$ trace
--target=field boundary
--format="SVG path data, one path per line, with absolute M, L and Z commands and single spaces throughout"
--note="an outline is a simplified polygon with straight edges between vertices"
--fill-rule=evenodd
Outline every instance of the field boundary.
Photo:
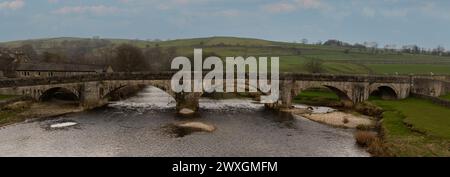
M 426 95 L 417 93 L 411 93 L 411 96 L 423 99 L 429 100 L 436 104 L 449 108 L 450 108 L 450 101 L 448 100 L 447 100 L 440 98 Z

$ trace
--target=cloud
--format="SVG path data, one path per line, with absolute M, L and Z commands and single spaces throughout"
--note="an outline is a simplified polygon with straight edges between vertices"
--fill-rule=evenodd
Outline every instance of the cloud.
M 376 14 L 376 10 L 372 8 L 366 7 L 362 9 L 362 14 L 367 17 L 374 17 Z
M 285 12 L 289 12 L 294 11 L 300 9 L 309 9 L 326 10 L 330 8 L 330 5 L 321 1 L 322 0 L 287 0 L 289 1 L 284 1 L 276 3 L 268 4 L 263 6 L 263 10 L 264 10 L 275 13 Z
M 10 1 L 0 2 L 0 9 L 7 9 L 16 10 L 22 8 L 25 4 L 26 3 L 22 0 L 14 0 Z
M 233 9 L 229 10 L 225 10 L 217 12 L 216 15 L 226 17 L 237 17 L 241 15 L 241 14 L 238 10 L 234 10 Z
M 408 9 L 394 9 L 392 10 L 385 10 L 381 11 L 381 14 L 386 17 L 404 17 L 408 15 L 409 11 Z
M 292 11 L 296 9 L 296 7 L 295 5 L 290 3 L 280 2 L 281 3 L 269 4 L 264 6 L 263 9 L 273 13 L 284 12 L 288 12 Z
M 424 2 L 420 5 L 421 6 L 417 8 L 419 12 L 427 16 L 434 18 L 449 20 L 450 20 L 450 14 L 448 13 L 448 9 L 445 8 L 445 6 L 439 5 L 433 2 Z
M 89 13 L 93 14 L 100 15 L 115 13 L 120 11 L 118 8 L 110 6 L 100 5 L 94 5 L 90 6 L 66 6 L 61 8 L 54 11 L 53 12 L 53 13 L 58 14 L 82 14 Z

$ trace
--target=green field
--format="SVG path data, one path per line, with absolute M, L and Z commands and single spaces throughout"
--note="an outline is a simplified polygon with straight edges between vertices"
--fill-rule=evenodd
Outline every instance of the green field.
M 447 100 L 450 100 L 450 93 L 447 94 L 442 96 L 440 97 Z
M 300 94 L 295 97 L 293 101 L 296 103 L 314 105 L 327 105 L 332 102 L 337 102 L 339 101 L 339 97 L 334 93 L 326 89 L 311 89 L 303 91 Z
M 369 50 L 361 50 L 353 48 L 335 46 L 315 45 L 308 45 L 296 43 L 280 42 L 248 38 L 226 37 L 209 37 L 207 38 L 183 39 L 163 41 L 130 40 L 126 39 L 104 39 L 111 42 L 111 46 L 115 46 L 125 43 L 132 44 L 142 48 L 153 47 L 158 46 L 162 48 L 177 47 L 177 55 L 191 56 L 194 48 L 202 48 L 205 53 L 212 53 L 221 57 L 232 56 L 276 56 L 280 57 L 280 70 L 284 72 L 308 72 L 304 65 L 308 58 L 323 61 L 323 72 L 337 74 L 432 74 L 450 74 L 450 56 L 443 56 L 390 52 L 381 50 L 375 53 Z M 9 47 L 18 47 L 24 44 L 30 44 L 34 45 L 36 50 L 41 52 L 53 46 L 57 46 L 61 44 L 80 41 L 94 41 L 100 39 L 76 38 L 63 38 L 40 39 L 20 41 L 15 41 L 0 43 L 0 46 Z
M 406 100 L 392 101 L 388 101 L 376 99 L 370 101 L 384 109 L 382 125 L 385 139 L 389 153 L 398 156 L 450 156 L 450 109 L 448 108 L 437 105 L 428 101 L 415 98 L 404 99 Z
M 9 95 L 0 95 L 0 100 L 3 100 L 16 97 L 17 96 Z

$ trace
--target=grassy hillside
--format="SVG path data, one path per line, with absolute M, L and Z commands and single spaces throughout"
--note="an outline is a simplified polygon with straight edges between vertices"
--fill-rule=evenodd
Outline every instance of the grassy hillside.
M 177 48 L 178 55 L 182 55 L 191 56 L 194 48 L 203 48 L 204 52 L 213 53 L 222 57 L 229 56 L 279 56 L 281 63 L 281 70 L 285 72 L 307 72 L 305 69 L 305 62 L 309 59 L 315 59 L 323 61 L 323 72 L 330 73 L 361 74 L 411 74 L 428 74 L 432 73 L 437 74 L 450 74 L 450 57 L 427 55 L 384 52 L 375 53 L 344 47 L 317 45 L 308 45 L 293 43 L 279 42 L 247 38 L 225 37 L 212 37 L 208 38 L 182 39 L 177 40 L 161 41 L 128 40 L 126 39 L 103 39 L 109 42 L 111 46 L 116 46 L 123 43 L 129 43 L 142 48 L 158 46 L 164 48 L 173 47 Z M 81 41 L 92 41 L 95 39 L 77 38 L 53 38 L 49 39 L 42 39 L 19 41 L 0 43 L 0 46 L 13 47 L 18 47 L 24 44 L 32 44 L 38 51 L 42 51 L 60 44 Z

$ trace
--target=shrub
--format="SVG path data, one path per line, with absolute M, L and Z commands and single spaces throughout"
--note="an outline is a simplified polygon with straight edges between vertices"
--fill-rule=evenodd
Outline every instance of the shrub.
M 349 119 L 348 118 L 344 118 L 343 121 L 344 125 L 345 124 L 349 123 Z
M 355 134 L 356 143 L 361 146 L 364 147 L 369 147 L 377 138 L 376 134 L 372 132 L 366 131 L 357 131 Z
M 375 128 L 374 126 L 361 124 L 359 125 L 357 125 L 356 129 L 359 130 L 363 131 L 367 131 L 371 130 Z
M 381 117 L 382 113 L 383 113 L 383 109 L 369 102 L 363 102 L 358 104 L 354 107 L 356 111 L 360 113 L 368 116 L 377 117 Z
M 382 139 L 377 137 L 372 141 L 368 147 L 367 151 L 373 155 L 373 156 L 378 157 L 390 157 L 394 156 L 393 154 L 389 153 L 387 149 L 388 149 L 386 144 L 385 143 Z

